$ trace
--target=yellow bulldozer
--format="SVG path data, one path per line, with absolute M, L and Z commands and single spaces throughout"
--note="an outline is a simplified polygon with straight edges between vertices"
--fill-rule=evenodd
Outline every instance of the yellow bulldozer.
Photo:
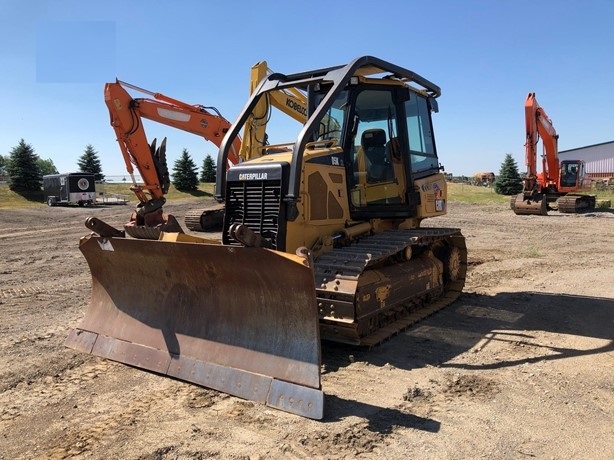
M 69 335 L 65 345 L 75 349 L 190 382 L 313 419 L 324 416 L 324 394 L 321 387 L 321 339 L 370 347 L 457 299 L 464 286 L 467 262 L 465 239 L 457 228 L 420 227 L 422 220 L 447 213 L 446 182 L 437 156 L 431 114 L 438 111 L 439 87 L 413 71 L 371 56 L 364 56 L 342 65 L 290 74 L 272 73 L 262 80 L 223 139 L 217 159 L 216 200 L 226 206 L 221 243 L 179 232 L 162 232 L 158 240 L 131 238 L 103 222 L 90 220 L 86 225 L 96 232 L 81 239 L 79 247 L 88 262 L 92 277 L 92 298 L 84 319 Z M 275 129 L 271 121 L 252 157 L 226 169 L 232 146 L 253 117 L 251 113 L 273 93 L 295 89 L 306 95 L 306 119 L 290 141 L 271 142 L 287 134 L 285 129 Z

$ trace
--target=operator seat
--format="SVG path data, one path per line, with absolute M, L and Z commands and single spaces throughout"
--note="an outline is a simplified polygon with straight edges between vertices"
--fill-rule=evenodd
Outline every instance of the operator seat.
M 394 176 L 392 164 L 389 155 L 389 151 L 386 147 L 386 132 L 382 129 L 370 129 L 364 131 L 361 138 L 361 146 L 364 153 L 367 172 L 367 182 L 377 182 L 391 180 Z

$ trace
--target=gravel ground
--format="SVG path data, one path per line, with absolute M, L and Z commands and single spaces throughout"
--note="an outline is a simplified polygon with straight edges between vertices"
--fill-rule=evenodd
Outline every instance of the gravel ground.
M 607 211 L 584 215 L 516 216 L 505 206 L 480 206 L 452 203 L 447 216 L 429 221 L 426 225 L 460 227 L 467 240 L 470 267 L 464 294 L 453 304 L 370 351 L 329 344 L 323 345 L 325 419 L 313 421 L 213 391 L 73 351 L 62 346 L 69 330 L 80 322 L 89 301 L 91 277 L 77 246 L 80 237 L 89 233 L 82 223 L 92 214 L 119 227 L 132 211 L 128 206 L 98 206 L 94 208 L 32 208 L 0 210 L 0 459 L 118 458 L 129 459 L 404 458 L 449 459 L 483 458 L 614 459 L 614 214 Z M 194 201 L 171 203 L 165 208 L 182 220 L 186 211 L 194 207 Z

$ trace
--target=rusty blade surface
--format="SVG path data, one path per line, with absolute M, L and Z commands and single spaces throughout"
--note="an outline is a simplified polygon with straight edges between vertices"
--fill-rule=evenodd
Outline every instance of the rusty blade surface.
M 65 345 L 75 349 L 192 382 L 312 418 L 322 418 L 323 395 L 320 389 L 320 340 L 313 274 L 300 257 L 259 248 L 247 248 L 195 243 L 107 238 L 92 236 L 82 239 L 80 248 L 89 265 L 92 276 L 92 298 L 86 314 L 80 325 L 70 333 Z

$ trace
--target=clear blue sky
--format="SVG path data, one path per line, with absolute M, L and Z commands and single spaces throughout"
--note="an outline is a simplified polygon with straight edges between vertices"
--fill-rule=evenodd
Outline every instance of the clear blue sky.
M 559 148 L 563 150 L 614 140 L 614 3 L 610 0 L 514 0 L 344 1 L 283 1 L 275 0 L 214 2 L 193 0 L 160 1 L 0 0 L 0 154 L 7 155 L 22 137 L 42 159 L 50 158 L 61 172 L 75 171 L 86 144 L 92 144 L 99 154 L 105 175 L 124 175 L 125 168 L 103 98 L 104 83 L 116 78 L 190 103 L 216 107 L 233 122 L 248 97 L 250 66 L 265 59 L 273 70 L 286 73 L 342 64 L 362 55 L 374 55 L 415 71 L 442 87 L 439 113 L 433 116 L 440 160 L 449 173 L 469 175 L 479 171 L 498 171 L 506 153 L 511 153 L 524 171 L 524 100 L 531 91 L 551 118 L 560 137 Z M 146 125 L 148 138 L 168 136 L 169 167 L 186 147 L 199 167 L 206 154 L 217 155 L 217 147 L 193 135 L 152 123 Z

